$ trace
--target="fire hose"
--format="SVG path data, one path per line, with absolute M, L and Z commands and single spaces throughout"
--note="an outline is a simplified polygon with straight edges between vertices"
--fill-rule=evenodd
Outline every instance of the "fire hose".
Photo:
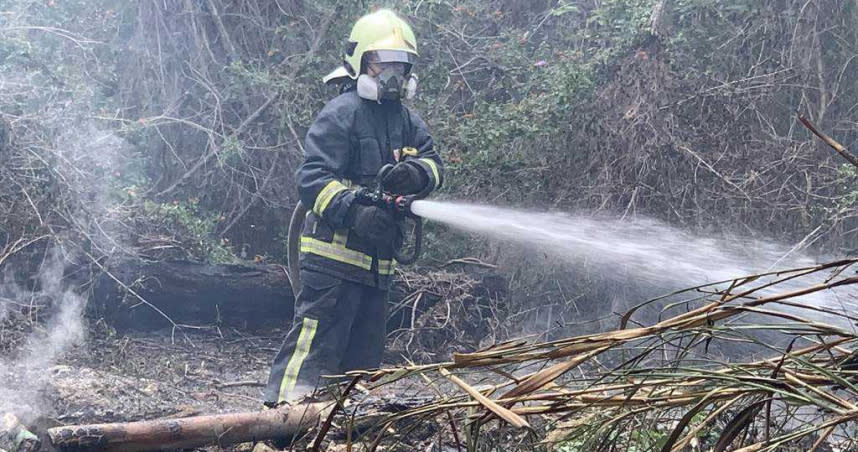
M 432 191 L 429 185 L 420 193 L 407 195 L 396 194 L 385 191 L 381 182 L 385 175 L 393 168 L 394 164 L 387 164 L 380 169 L 376 177 L 376 185 L 374 189 L 362 187 L 356 190 L 354 201 L 364 205 L 376 206 L 391 211 L 400 226 L 410 219 L 414 224 L 413 234 L 414 238 L 414 243 L 410 253 L 403 252 L 402 246 L 395 246 L 393 256 L 397 263 L 404 265 L 413 264 L 419 257 L 422 251 L 423 220 L 412 212 L 411 207 L 413 202 L 424 198 Z M 300 239 L 308 210 L 299 200 L 292 214 L 288 231 L 287 258 L 288 274 L 293 292 L 296 296 L 301 289 L 300 270 Z

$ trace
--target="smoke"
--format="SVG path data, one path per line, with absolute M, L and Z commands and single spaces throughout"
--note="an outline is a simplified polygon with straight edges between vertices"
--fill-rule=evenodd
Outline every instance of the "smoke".
M 29 254 L 48 241 L 41 239 L 2 264 L 0 276 L 0 415 L 9 410 L 23 419 L 36 417 L 48 410 L 43 393 L 50 383 L 48 369 L 57 364 L 70 349 L 85 342 L 84 313 L 86 299 L 65 276 L 66 270 L 85 277 L 90 259 L 103 259 L 122 251 L 129 252 L 135 196 L 140 186 L 149 186 L 143 166 L 146 156 L 116 133 L 104 130 L 116 124 L 96 118 L 111 107 L 111 100 L 100 93 L 105 84 L 93 77 L 111 65 L 100 59 L 102 47 L 95 38 L 75 34 L 78 28 L 84 35 L 99 35 L 102 31 L 78 27 L 81 21 L 70 21 L 64 27 L 65 16 L 56 25 L 63 29 L 62 34 L 41 32 L 31 25 L 53 20 L 29 2 L 13 2 L 4 6 L 2 38 L 4 62 L 0 67 L 0 106 L 12 119 L 2 131 L 11 137 L 3 149 L 4 183 L 21 189 L 3 192 L 3 207 L 10 206 L 0 232 L 15 235 L 0 238 L 0 242 L 47 235 L 56 245 L 40 259 Z M 40 61 L 56 62 L 62 70 L 45 69 Z M 13 194 L 6 204 L 7 192 Z
M 0 68 L 0 105 L 21 104 L 18 98 L 27 99 L 24 116 L 31 116 L 36 119 L 14 130 L 16 140 L 5 162 L 11 180 L 21 186 L 28 199 L 20 204 L 37 212 L 22 234 L 46 234 L 57 244 L 45 254 L 39 266 L 39 258 L 26 254 L 43 245 L 43 240 L 5 262 L 0 277 L 0 415 L 10 411 L 23 420 L 32 419 L 50 411 L 43 393 L 50 385 L 50 368 L 58 363 L 66 352 L 85 341 L 84 315 L 86 300 L 64 276 L 67 268 L 85 273 L 89 259 L 100 259 L 131 250 L 129 237 L 133 227 L 128 220 L 137 188 L 147 184 L 141 168 L 141 154 L 127 141 L 115 133 L 104 130 L 104 124 L 93 119 L 91 89 L 86 83 L 69 83 L 69 89 L 58 94 L 45 88 L 40 80 L 40 70 L 8 64 Z M 13 15 L 24 22 L 25 16 Z M 32 48 L 43 48 L 33 43 Z
M 0 286 L 0 327 L 21 334 L 23 327 L 34 328 L 6 357 L 0 357 L 0 414 L 10 411 L 23 420 L 36 418 L 48 410 L 43 393 L 50 383 L 48 371 L 73 347 L 83 344 L 85 336 L 84 318 L 85 298 L 73 290 L 70 282 L 64 278 L 66 266 L 81 266 L 71 257 L 78 256 L 88 259 L 79 250 L 106 255 L 131 248 L 126 244 L 128 227 L 122 226 L 122 204 L 127 198 L 128 178 L 122 176 L 129 164 L 130 145 L 124 140 L 91 124 L 79 124 L 57 135 L 52 147 L 43 149 L 45 160 L 52 163 L 52 168 L 62 182 L 62 201 L 58 206 L 70 228 L 54 238 L 65 246 L 57 245 L 47 253 L 34 276 L 26 275 L 31 282 L 25 285 L 14 279 L 27 271 L 17 268 L 5 268 Z M 86 237 L 86 247 L 78 248 L 81 236 Z
M 23 314 L 44 312 L 49 317 L 44 324 L 33 323 L 34 328 L 19 347 L 4 357 L 0 357 L 0 413 L 12 412 L 26 422 L 44 413 L 48 408 L 42 395 L 49 382 L 49 369 L 56 364 L 61 357 L 72 348 L 83 343 L 85 336 L 83 314 L 85 299 L 73 291 L 64 281 L 64 264 L 61 251 L 57 248 L 48 254 L 39 274 L 36 290 L 26 290 L 9 280 L 8 271 L 0 288 L 0 321 L 4 322 L 0 328 L 7 329 L 21 326 L 29 320 Z
M 66 203 L 70 208 L 66 216 L 75 228 L 85 233 L 92 247 L 107 254 L 113 251 L 129 252 L 133 228 L 128 222 L 129 213 L 139 186 L 146 183 L 139 168 L 139 155 L 130 143 L 112 132 L 103 130 L 93 123 L 83 122 L 56 137 L 54 148 L 49 151 L 56 162 L 53 169 L 61 175 L 70 201 Z
M 70 228 L 53 237 L 58 244 L 48 252 L 34 275 L 24 275 L 28 270 L 10 265 L 5 268 L 0 286 L 0 342 L 4 332 L 22 337 L 24 328 L 34 329 L 0 359 L 0 414 L 11 412 L 26 422 L 51 411 L 43 392 L 50 386 L 50 368 L 56 365 L 70 349 L 84 343 L 85 335 L 84 313 L 86 298 L 72 290 L 72 284 L 64 277 L 66 266 L 80 268 L 80 261 L 73 258 L 90 259 L 81 250 L 100 256 L 131 249 L 127 244 L 129 228 L 123 225 L 123 202 L 127 201 L 129 179 L 124 174 L 129 164 L 130 145 L 114 134 L 102 131 L 92 124 L 80 124 L 56 136 L 54 146 L 43 150 L 46 161 L 52 162 L 52 169 L 62 182 L 61 197 L 57 209 Z M 28 284 L 14 280 L 23 276 L 29 279 Z

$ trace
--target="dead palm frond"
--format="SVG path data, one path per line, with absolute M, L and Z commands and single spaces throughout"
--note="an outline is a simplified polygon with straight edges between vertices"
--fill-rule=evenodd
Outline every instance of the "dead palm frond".
M 458 413 L 459 419 L 478 429 L 496 417 L 514 428 L 527 429 L 570 450 L 638 450 L 681 451 L 693 446 L 716 450 L 770 451 L 811 439 L 807 449 L 820 447 L 824 442 L 847 441 L 844 426 L 858 419 L 858 335 L 852 327 L 855 319 L 847 308 L 821 300 L 855 296 L 848 286 L 858 283 L 858 276 L 848 275 L 858 258 L 801 269 L 745 277 L 677 292 L 671 298 L 693 294 L 698 303 L 661 301 L 665 314 L 687 305 L 687 310 L 648 326 L 626 328 L 633 311 L 622 318 L 621 329 L 542 343 L 508 342 L 472 353 L 455 354 L 450 362 L 357 372 L 378 387 L 399 383 L 420 374 L 439 395 L 433 403 L 396 414 L 385 425 L 434 414 Z M 713 359 L 712 342 L 738 345 L 770 354 L 766 359 Z M 479 385 L 467 381 L 480 379 Z

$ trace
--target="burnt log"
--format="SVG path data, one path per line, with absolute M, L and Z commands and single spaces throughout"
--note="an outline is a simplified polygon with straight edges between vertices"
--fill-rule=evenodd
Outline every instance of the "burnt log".
M 150 330 L 170 327 L 174 324 L 201 326 L 267 327 L 282 327 L 291 321 L 294 303 L 294 298 L 284 266 L 277 265 L 213 265 L 182 261 L 150 261 L 126 260 L 111 263 L 100 277 L 95 288 L 90 306 L 95 317 L 104 319 L 116 329 Z
M 127 452 L 187 449 L 215 445 L 222 447 L 231 444 L 267 440 L 289 441 L 298 437 L 317 425 L 322 412 L 330 407 L 332 403 L 309 403 L 258 412 L 235 413 L 126 423 L 98 424 L 56 427 L 48 430 L 48 436 L 53 447 L 64 452 L 98 451 L 107 452 Z
M 123 423 L 60 426 L 47 430 L 47 437 L 53 449 L 62 452 L 129 452 L 199 448 L 213 445 L 223 447 L 231 444 L 272 440 L 281 445 L 305 443 L 315 437 L 315 443 L 326 439 L 327 430 L 323 428 L 308 436 L 324 417 L 331 415 L 337 403 L 331 401 L 321 402 L 309 402 L 258 412 L 249 412 Z M 397 394 L 389 394 L 379 397 L 374 396 L 363 398 L 359 404 L 351 405 L 349 412 L 344 414 L 341 409 L 335 412 L 338 427 L 329 433 L 327 440 L 353 440 L 366 434 L 389 428 L 388 421 L 396 414 L 421 407 L 436 401 L 434 397 Z M 406 424 L 418 422 L 422 431 L 409 430 L 411 439 L 416 435 L 424 439 L 436 433 L 433 423 L 420 421 L 402 420 Z
M 118 330 L 153 330 L 171 327 L 175 324 L 207 327 L 217 325 L 244 329 L 267 328 L 287 328 L 293 319 L 294 297 L 284 265 L 213 265 L 184 261 L 159 261 L 121 260 L 108 264 L 96 284 L 90 305 L 91 313 L 95 318 L 102 319 Z M 470 305 L 477 306 L 476 300 L 503 299 L 507 280 L 493 271 L 467 271 L 437 274 L 433 277 L 423 275 L 422 282 L 420 276 L 412 273 L 403 279 L 398 279 L 391 288 L 389 316 L 387 324 L 388 332 L 412 327 L 413 320 L 428 312 L 445 296 L 464 297 L 472 301 Z M 422 294 L 418 303 L 408 297 L 416 291 Z M 455 290 L 446 290 L 451 286 L 462 286 Z

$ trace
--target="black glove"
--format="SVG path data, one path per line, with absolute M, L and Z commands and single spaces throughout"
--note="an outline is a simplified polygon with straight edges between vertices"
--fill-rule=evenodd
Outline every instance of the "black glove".
M 357 235 L 369 241 L 377 246 L 392 243 L 395 239 L 398 231 L 396 221 L 391 211 L 375 206 L 369 206 L 353 203 L 350 207 L 346 220 L 348 224 Z
M 425 188 L 429 181 L 428 176 L 417 164 L 410 162 L 400 162 L 384 175 L 382 179 L 382 186 L 385 191 L 396 194 L 405 195 L 409 195 L 419 193 Z

